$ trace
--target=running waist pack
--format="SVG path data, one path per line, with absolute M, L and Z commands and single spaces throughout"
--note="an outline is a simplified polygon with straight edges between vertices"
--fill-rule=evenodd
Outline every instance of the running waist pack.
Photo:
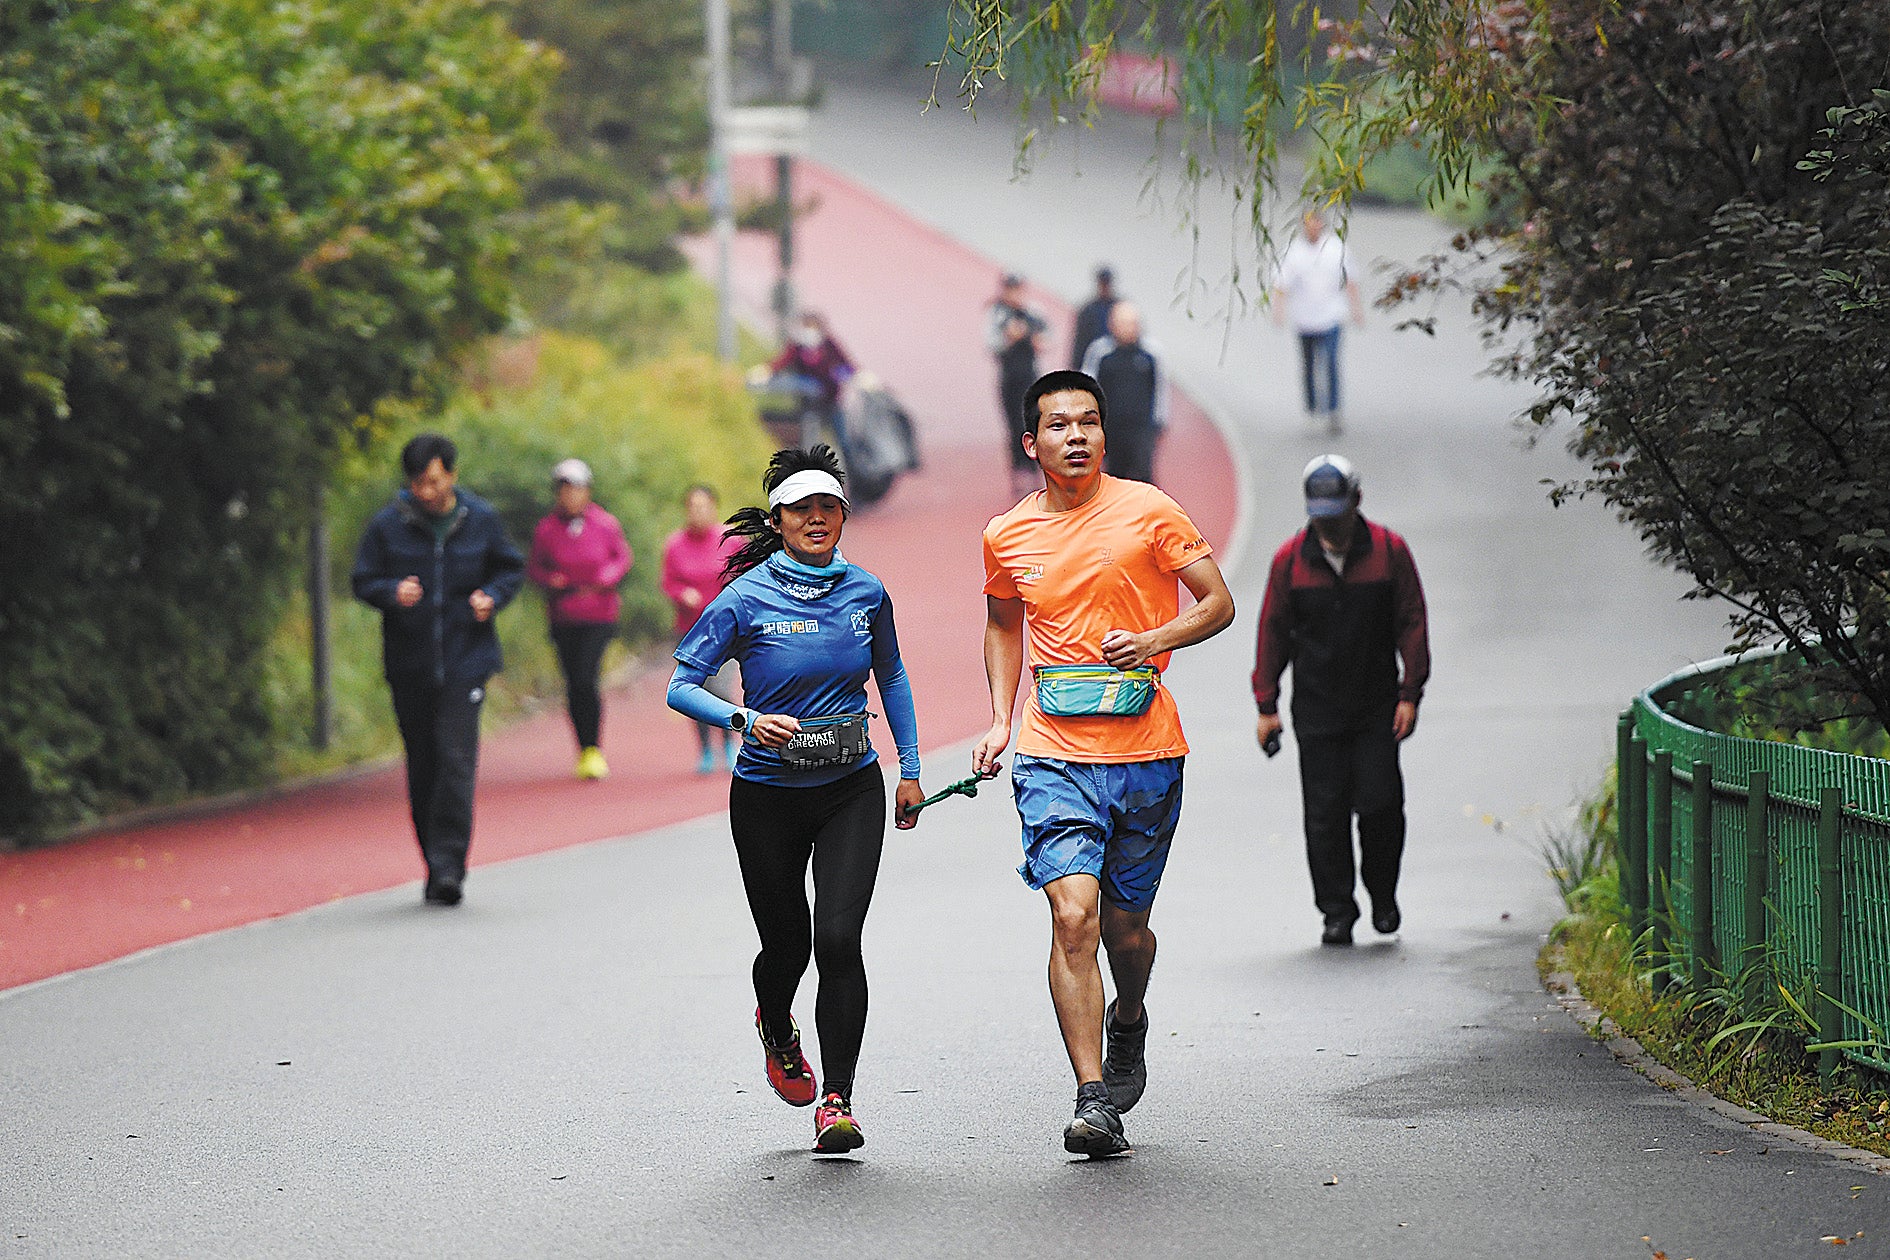
M 868 732 L 868 712 L 802 719 L 799 730 L 778 751 L 787 764 L 798 767 L 811 768 L 848 764 L 861 760 L 871 748 Z
M 1114 716 L 1138 716 L 1148 711 L 1159 683 L 1159 671 L 1148 664 L 1125 672 L 1105 665 L 1046 665 L 1035 668 L 1035 684 L 1038 707 L 1043 714 L 1054 717 L 1109 715 Z

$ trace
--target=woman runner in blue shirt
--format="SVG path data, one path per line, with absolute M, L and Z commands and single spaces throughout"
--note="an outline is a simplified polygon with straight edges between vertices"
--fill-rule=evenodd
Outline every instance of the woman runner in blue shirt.
M 757 1031 L 764 1045 L 769 1084 L 784 1101 L 801 1107 L 817 1101 L 815 1153 L 844 1153 L 865 1143 L 849 1102 L 867 1009 L 867 984 L 861 949 L 863 924 L 876 880 L 887 813 L 883 777 L 867 733 L 867 676 L 874 675 L 899 757 L 901 773 L 895 795 L 896 826 L 910 829 L 918 817 L 905 811 L 922 801 L 916 720 L 909 682 L 900 660 L 890 598 L 879 579 L 846 561 L 838 549 L 848 507 L 839 463 L 830 447 L 776 452 L 763 479 L 769 509 L 746 508 L 729 517 L 730 533 L 748 539 L 725 567 L 730 580 L 678 646 L 668 704 L 689 717 L 743 734 L 730 791 L 730 822 L 747 898 L 762 946 L 753 966 Z M 820 972 L 815 1016 L 826 1070 L 818 1091 L 790 1008 L 811 954 Z M 704 683 L 731 657 L 740 663 L 744 705 L 734 706 L 706 691 Z M 815 875 L 811 916 L 804 884 L 811 859 Z

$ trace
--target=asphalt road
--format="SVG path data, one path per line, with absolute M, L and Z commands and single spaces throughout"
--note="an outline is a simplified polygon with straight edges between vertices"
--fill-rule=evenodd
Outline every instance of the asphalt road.
M 373 894 L 0 995 L 0 1256 L 661 1255 L 1468 1257 L 1768 1257 L 1823 1254 L 1822 1236 L 1864 1233 L 1845 1255 L 1884 1255 L 1890 1185 L 1869 1173 L 1744 1130 L 1648 1085 L 1587 1038 L 1537 986 L 1533 957 L 1558 908 L 1533 844 L 1606 763 L 1616 713 L 1632 690 L 1721 646 L 1720 622 L 1595 505 L 1550 510 L 1537 482 L 1573 471 L 1555 449 L 1524 450 L 1510 419 L 1525 397 L 1475 374 L 1482 352 L 1460 318 L 1434 340 L 1392 333 L 1383 316 L 1349 339 L 1349 432 L 1336 443 L 1301 427 L 1288 337 L 1257 321 L 1190 323 L 1165 305 L 1192 248 L 1166 211 L 1140 205 L 1146 132 L 1132 123 L 1084 139 L 1080 176 L 1053 150 L 1028 184 L 1011 184 L 1009 121 L 917 114 L 910 91 L 832 86 L 816 154 L 1004 263 L 1076 297 L 1095 261 L 1113 261 L 1189 385 L 1228 422 L 1245 463 L 1247 529 L 1226 560 L 1242 612 L 1231 632 L 1178 656 L 1171 674 L 1193 747 L 1182 828 L 1158 908 L 1149 1095 L 1129 1119 L 1135 1156 L 1099 1164 L 1067 1159 L 1057 1142 L 1071 1093 L 1042 979 L 1046 932 L 1041 901 L 1016 880 L 1015 819 L 1004 791 L 943 805 L 890 842 L 866 941 L 875 999 L 856 1100 L 870 1142 L 855 1160 L 810 1160 L 810 1120 L 767 1094 L 750 1028 L 752 936 L 720 817 L 486 868 L 458 912 L 427 911 L 408 890 Z M 1435 680 L 1405 763 L 1412 802 L 1403 934 L 1345 951 L 1320 948 L 1300 850 L 1292 751 L 1268 764 L 1253 747 L 1245 681 L 1265 559 L 1297 522 L 1294 479 L 1306 457 L 1336 444 L 1364 469 L 1367 508 L 1410 538 L 1431 598 Z M 1354 247 L 1372 258 L 1425 248 L 1438 229 L 1410 216 L 1361 214 Z M 928 758 L 932 786 L 961 774 L 960 750 Z M 966 423 L 992 428 L 981 375 Z

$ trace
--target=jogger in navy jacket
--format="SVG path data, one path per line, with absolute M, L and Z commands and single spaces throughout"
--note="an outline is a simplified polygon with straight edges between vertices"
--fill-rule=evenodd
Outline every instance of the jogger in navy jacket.
M 369 521 L 351 573 L 354 596 L 381 611 L 384 666 L 404 747 L 413 827 L 427 867 L 426 901 L 452 906 L 460 901 L 470 841 L 480 712 L 487 680 L 503 666 L 493 618 L 518 593 L 526 561 L 507 537 L 498 513 L 482 499 L 456 486 L 456 446 L 444 436 L 423 433 L 404 446 L 400 461 L 409 486 Z

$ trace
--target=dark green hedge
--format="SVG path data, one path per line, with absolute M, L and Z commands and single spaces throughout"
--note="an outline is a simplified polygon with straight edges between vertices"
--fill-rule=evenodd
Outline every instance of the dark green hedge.
M 478 0 L 290 0 L 265 6 L 241 0 L 17 0 L 0 8 L 0 411 L 0 836 L 34 836 L 118 805 L 252 783 L 269 760 L 261 661 L 293 575 L 297 538 L 337 437 L 384 399 L 437 387 L 458 350 L 501 324 L 510 310 L 508 214 L 519 200 L 515 176 L 552 63 Z

